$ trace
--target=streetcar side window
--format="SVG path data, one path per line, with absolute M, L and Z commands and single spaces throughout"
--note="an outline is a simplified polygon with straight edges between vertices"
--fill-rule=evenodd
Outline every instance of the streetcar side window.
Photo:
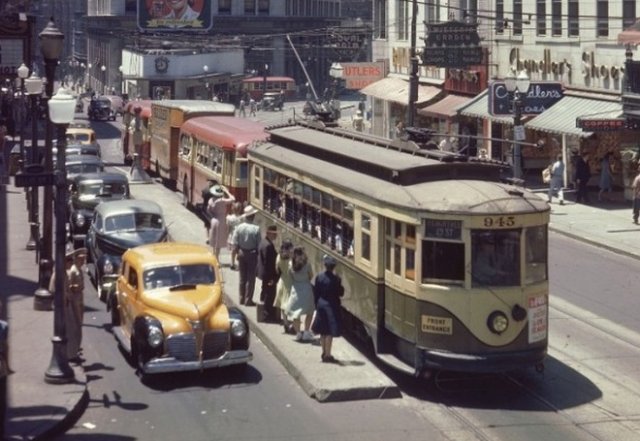
M 465 252 L 464 244 L 457 242 L 450 242 L 430 240 L 423 240 L 422 248 L 423 252 L 422 267 L 422 273 L 423 283 L 429 282 L 434 280 L 441 281 L 463 282 L 465 278 L 464 268 Z
M 361 255 L 363 259 L 367 260 L 371 260 L 371 219 L 369 215 L 363 213 L 361 216 Z
M 415 258 L 416 236 L 416 229 L 415 225 L 411 225 L 387 218 L 385 221 L 385 233 L 386 237 L 385 244 L 385 269 L 408 280 L 415 281 Z
M 487 286 L 520 286 L 520 230 L 472 230 L 471 235 L 471 268 L 472 286 L 480 287 Z
M 184 157 L 185 159 L 189 157 L 190 152 L 191 148 L 191 139 L 189 135 L 185 134 L 184 133 L 181 137 L 180 144 L 180 155 Z
M 525 238 L 525 284 L 531 284 L 541 282 L 547 280 L 548 276 L 547 271 L 548 271 L 547 260 L 548 255 L 547 226 L 538 226 L 536 227 L 530 227 L 526 229 Z

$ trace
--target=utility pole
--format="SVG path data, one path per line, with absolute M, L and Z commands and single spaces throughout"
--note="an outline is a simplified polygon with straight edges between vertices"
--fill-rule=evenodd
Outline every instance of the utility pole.
M 412 0 L 412 8 L 411 31 L 410 29 L 411 37 L 410 57 L 411 69 L 409 83 L 409 100 L 406 115 L 406 127 L 413 127 L 415 118 L 415 107 L 418 97 L 418 71 L 419 67 L 418 58 L 416 52 L 416 43 L 417 23 L 418 7 L 417 0 Z

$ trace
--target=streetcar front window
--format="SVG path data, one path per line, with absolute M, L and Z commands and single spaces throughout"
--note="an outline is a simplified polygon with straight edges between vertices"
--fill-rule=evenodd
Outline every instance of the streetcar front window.
M 465 277 L 464 270 L 464 243 L 427 240 L 423 240 L 422 278 L 424 283 L 433 282 L 445 283 L 450 282 L 459 283 L 464 281 Z
M 548 253 L 547 230 L 547 226 L 527 227 L 525 236 L 526 240 L 525 247 L 526 258 L 525 259 L 526 264 L 525 273 L 525 284 L 531 284 L 541 282 L 547 280 L 547 259 Z
M 472 285 L 477 287 L 490 286 L 520 286 L 520 230 L 473 230 L 471 234 L 472 247 L 471 252 L 472 265 L 471 269 Z

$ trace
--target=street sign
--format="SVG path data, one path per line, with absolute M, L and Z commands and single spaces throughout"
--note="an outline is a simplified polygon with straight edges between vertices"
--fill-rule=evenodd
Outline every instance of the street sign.
M 429 30 L 425 41 L 426 45 L 422 56 L 423 64 L 440 67 L 451 68 L 465 68 L 469 66 L 482 64 L 483 53 L 476 25 L 455 21 L 450 21 L 445 23 L 427 24 Z
M 522 114 L 540 114 L 563 98 L 563 90 L 562 83 L 556 82 L 531 82 L 529 89 L 526 95 L 521 96 L 522 102 Z M 507 91 L 504 81 L 493 81 L 489 87 L 489 94 L 488 99 L 489 113 L 493 115 L 513 115 L 512 107 L 513 95 Z
M 605 132 L 623 130 L 627 125 L 627 120 L 624 118 L 590 118 L 578 117 L 576 120 L 576 127 L 588 132 Z
M 53 186 L 55 182 L 55 175 L 52 173 L 16 173 L 14 183 L 15 187 L 34 187 L 49 186 Z
M 517 125 L 519 126 L 514 126 L 514 137 L 515 141 L 524 141 L 526 138 L 525 133 L 525 129 L 523 125 Z

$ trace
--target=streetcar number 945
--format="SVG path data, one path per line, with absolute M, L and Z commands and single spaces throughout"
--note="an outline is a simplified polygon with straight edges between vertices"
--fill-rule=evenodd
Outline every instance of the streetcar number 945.
M 496 217 L 484 217 L 484 227 L 511 227 L 515 225 L 516 221 L 515 216 L 500 216 Z

